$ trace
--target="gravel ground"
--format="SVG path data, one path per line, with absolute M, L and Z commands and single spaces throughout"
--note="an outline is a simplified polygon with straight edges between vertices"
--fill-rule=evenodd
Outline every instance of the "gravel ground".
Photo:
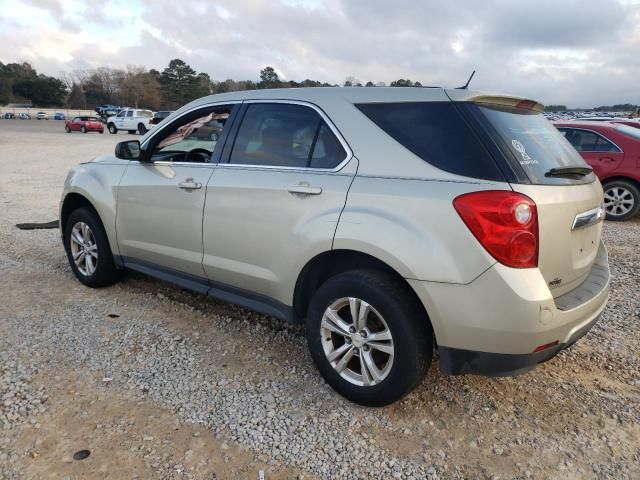
M 636 350 L 640 334 L 640 221 L 605 224 L 605 241 L 609 249 L 613 277 L 611 299 L 600 323 L 579 343 L 530 373 L 514 378 L 442 377 L 435 363 L 422 385 L 403 401 L 379 410 L 352 405 L 333 392 L 314 369 L 299 328 L 132 273 L 110 289 L 90 290 L 80 285 L 71 274 L 56 230 L 18 231 L 14 223 L 56 219 L 60 191 L 69 166 L 110 150 L 129 135 L 64 134 L 60 123 L 0 121 L 0 451 L 0 478 L 128 478 L 255 478 L 262 469 L 268 478 L 640 478 L 640 361 Z M 72 454 L 82 446 L 92 451 L 88 460 L 73 461 Z

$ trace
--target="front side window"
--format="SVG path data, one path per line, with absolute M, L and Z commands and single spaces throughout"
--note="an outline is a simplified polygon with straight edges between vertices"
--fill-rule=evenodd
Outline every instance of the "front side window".
M 151 161 L 196 162 L 207 162 L 211 157 L 222 133 L 231 110 L 226 107 L 218 107 L 214 109 L 210 109 L 188 116 L 165 130 L 153 147 Z
M 233 164 L 303 168 L 334 168 L 346 159 L 346 152 L 338 140 L 319 114 L 311 108 L 302 105 L 271 103 L 256 103 L 248 106 L 234 144 L 229 162 Z
M 118 113 L 117 116 L 118 117 L 124 117 L 126 112 L 124 111 L 122 111 Z

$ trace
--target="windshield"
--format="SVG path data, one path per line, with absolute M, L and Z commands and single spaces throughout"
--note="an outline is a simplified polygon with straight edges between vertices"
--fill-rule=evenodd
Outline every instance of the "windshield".
M 631 137 L 637 140 L 640 140 L 640 129 L 628 125 L 622 124 L 620 124 L 615 127 L 616 131 L 625 135 L 629 137 Z
M 595 178 L 593 174 L 589 174 L 581 178 L 550 177 L 546 174 L 552 169 L 558 169 L 568 167 L 589 167 L 575 149 L 553 125 L 542 114 L 529 110 L 497 106 L 481 106 L 477 108 L 494 128 L 501 140 L 502 149 L 508 158 L 519 165 L 529 179 L 534 184 L 555 184 L 580 183 L 591 182 Z

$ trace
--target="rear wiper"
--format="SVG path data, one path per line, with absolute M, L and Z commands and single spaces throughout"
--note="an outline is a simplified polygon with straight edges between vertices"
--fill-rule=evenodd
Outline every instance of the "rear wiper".
M 553 168 L 546 172 L 545 176 L 549 177 L 556 176 L 569 176 L 574 175 L 581 176 L 585 176 L 593 172 L 592 168 L 588 167 L 574 166 L 576 167 L 569 167 Z

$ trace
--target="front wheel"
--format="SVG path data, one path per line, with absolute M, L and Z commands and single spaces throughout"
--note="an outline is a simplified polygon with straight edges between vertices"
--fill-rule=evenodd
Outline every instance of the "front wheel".
M 97 215 L 93 209 L 83 207 L 72 212 L 69 217 L 64 228 L 64 243 L 69 263 L 75 275 L 80 282 L 92 288 L 107 286 L 116 282 L 120 276 L 115 264 L 106 233 Z
M 112 134 L 117 134 L 118 130 L 116 126 L 112 123 L 109 123 L 107 127 L 109 132 Z
M 87 132 L 87 128 L 83 125 L 81 128 L 81 132 L 86 134 Z
M 140 135 L 144 135 L 148 130 L 144 124 L 140 123 L 138 125 L 138 132 Z
M 616 180 L 605 183 L 603 187 L 604 193 L 604 206 L 608 220 L 623 221 L 635 216 L 640 210 L 640 191 L 634 183 L 624 180 Z
M 71 131 L 68 125 L 65 125 L 65 129 L 66 133 L 70 133 Z
M 357 403 L 368 406 L 384 406 L 400 399 L 418 385 L 423 378 L 431 363 L 433 350 L 433 337 L 430 326 L 423 309 L 406 285 L 387 273 L 371 270 L 354 270 L 334 276 L 325 282 L 313 296 L 306 321 L 307 342 L 314 362 L 329 385 L 346 398 Z

